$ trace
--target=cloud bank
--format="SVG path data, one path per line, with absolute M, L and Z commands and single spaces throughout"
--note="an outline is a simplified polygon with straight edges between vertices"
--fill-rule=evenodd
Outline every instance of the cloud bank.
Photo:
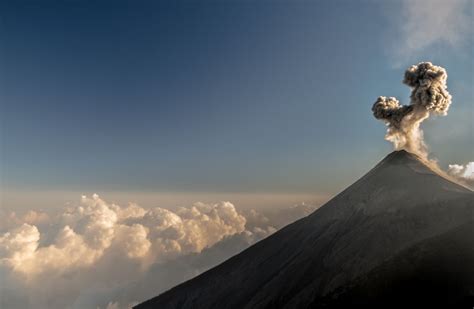
M 196 203 L 189 207 L 182 207 L 175 211 L 157 207 L 146 210 L 133 202 L 124 207 L 104 201 L 97 194 L 91 197 L 83 196 L 77 206 L 66 207 L 61 214 L 52 215 L 31 211 L 20 217 L 13 213 L 3 216 L 12 220 L 0 220 L 0 308 L 106 308 L 125 308 L 134 303 L 192 277 L 222 261 L 253 243 L 275 232 L 279 223 L 274 226 L 268 217 L 253 210 L 244 214 L 238 212 L 231 202 L 221 202 L 214 204 Z M 192 266 L 202 256 L 208 256 L 199 267 Z M 300 216 L 300 206 L 291 212 Z M 151 272 L 159 276 L 146 276 Z
M 118 253 L 126 258 L 135 260 L 144 266 L 148 263 L 167 260 L 176 256 L 193 252 L 199 252 L 227 236 L 243 232 L 245 228 L 246 219 L 236 211 L 235 207 L 228 201 L 213 205 L 198 203 L 189 208 L 181 208 L 176 213 L 162 208 L 144 209 L 134 204 L 122 208 L 117 205 L 108 203 L 95 195 L 91 198 L 83 196 L 79 207 L 69 209 L 59 217 L 59 223 L 62 227 L 51 244 L 39 247 L 40 232 L 36 226 L 26 223 L 5 233 L 0 239 L 1 263 L 30 280 L 45 273 L 60 275 L 70 271 L 88 267 L 106 255 Z

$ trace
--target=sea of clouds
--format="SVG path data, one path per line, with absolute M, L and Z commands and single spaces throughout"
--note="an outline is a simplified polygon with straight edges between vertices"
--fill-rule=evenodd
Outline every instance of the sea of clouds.
M 0 220 L 0 308 L 126 308 L 156 295 L 183 281 L 191 278 L 214 266 L 259 240 L 272 234 L 279 228 L 312 212 L 317 207 L 303 204 L 272 212 L 262 213 L 255 210 L 239 211 L 231 202 L 221 202 L 214 204 L 195 203 L 188 207 L 182 207 L 174 211 L 158 207 L 146 209 L 134 203 L 123 206 L 108 202 L 95 194 L 90 197 L 83 196 L 77 204 L 64 207 L 61 212 L 50 214 L 32 210 L 23 214 L 3 213 Z

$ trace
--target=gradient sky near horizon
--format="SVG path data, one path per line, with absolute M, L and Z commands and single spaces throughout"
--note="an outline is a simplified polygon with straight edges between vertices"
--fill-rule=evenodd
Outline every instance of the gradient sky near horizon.
M 408 102 L 409 88 L 401 83 L 405 68 L 421 61 L 430 61 L 447 69 L 449 90 L 453 97 L 453 104 L 448 116 L 430 120 L 423 124 L 426 139 L 434 156 L 445 166 L 449 163 L 466 163 L 474 160 L 473 105 L 473 2 L 457 0 L 446 3 L 442 9 L 433 8 L 433 0 L 421 8 L 410 9 L 408 1 L 48 1 L 20 1 L 4 1 L 0 6 L 1 60 L 1 179 L 4 192 L 30 191 L 213 192 L 256 192 L 334 194 L 360 177 L 393 148 L 384 138 L 384 124 L 373 118 L 370 108 L 378 95 L 396 96 L 404 103 Z M 438 29 L 441 33 L 423 32 L 424 27 Z M 445 13 L 432 18 L 429 11 Z M 412 28 L 419 32 L 414 34 L 406 31 Z M 3 205 L 15 202 L 3 199 Z

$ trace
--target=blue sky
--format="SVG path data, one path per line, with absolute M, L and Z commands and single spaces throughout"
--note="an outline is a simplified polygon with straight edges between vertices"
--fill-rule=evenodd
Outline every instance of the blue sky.
M 384 125 L 372 117 L 370 109 L 378 95 L 395 96 L 407 104 L 410 89 L 401 83 L 405 68 L 420 61 L 430 61 L 447 69 L 449 90 L 454 97 L 450 115 L 423 123 L 426 140 L 441 164 L 464 163 L 473 159 L 473 70 L 472 1 L 453 1 L 459 6 L 432 20 L 441 33 L 427 33 L 414 44 L 406 25 L 422 30 L 427 24 L 413 25 L 413 13 L 404 1 L 127 1 L 77 1 L 8 1 L 1 4 L 1 61 L 2 185 L 5 190 L 65 191 L 224 192 L 334 193 L 353 182 L 391 150 L 391 145 L 384 140 Z M 426 11 L 441 12 L 427 6 Z

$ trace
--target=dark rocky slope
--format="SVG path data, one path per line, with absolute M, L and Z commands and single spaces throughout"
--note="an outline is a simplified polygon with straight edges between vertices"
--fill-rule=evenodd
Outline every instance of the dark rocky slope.
M 474 262 L 468 248 L 463 247 L 442 251 L 450 241 L 469 242 L 469 224 L 474 218 L 474 196 L 473 192 L 438 175 L 414 155 L 402 150 L 390 154 L 367 174 L 312 214 L 290 225 L 205 273 L 137 306 L 137 308 L 300 308 L 348 306 L 354 300 L 367 305 L 383 302 L 392 285 L 398 287 L 397 293 L 407 293 L 398 297 L 410 297 L 412 290 L 403 288 L 406 284 L 414 286 L 429 282 L 433 276 L 448 276 L 457 282 L 442 281 L 432 289 L 426 284 L 426 292 L 435 292 L 459 284 L 463 298 L 472 293 L 472 266 Z M 447 264 L 423 267 L 427 263 L 445 255 Z M 464 264 L 459 264 L 460 270 L 449 266 L 459 254 L 465 259 Z M 463 271 L 467 274 L 463 277 L 455 275 Z M 424 246 L 429 248 L 425 257 Z M 445 301 L 449 303 L 450 293 Z

